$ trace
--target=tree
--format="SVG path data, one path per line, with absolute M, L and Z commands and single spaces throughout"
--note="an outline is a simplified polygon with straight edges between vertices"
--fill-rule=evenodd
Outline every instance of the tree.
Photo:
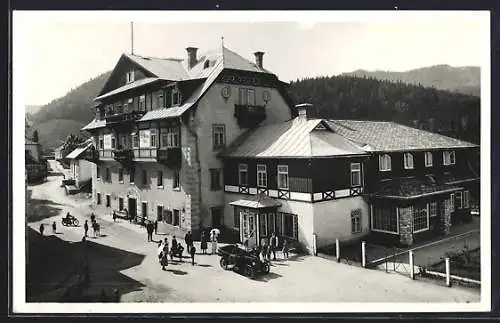
M 39 140 L 38 131 L 36 130 L 34 130 L 33 135 L 33 141 L 37 143 L 39 142 Z

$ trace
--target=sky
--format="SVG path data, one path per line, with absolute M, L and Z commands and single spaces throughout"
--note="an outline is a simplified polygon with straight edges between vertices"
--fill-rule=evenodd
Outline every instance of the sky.
M 212 16 L 207 14 L 195 16 L 180 13 L 164 16 L 158 13 L 128 13 L 104 12 L 100 15 L 95 13 L 71 13 L 15 12 L 13 21 L 14 63 L 14 77 L 19 76 L 22 80 L 25 104 L 42 105 L 64 95 L 70 90 L 98 75 L 113 68 L 122 53 L 131 51 L 131 34 L 130 21 L 134 21 L 134 53 L 145 56 L 186 58 L 185 48 L 191 46 L 199 48 L 199 53 L 220 46 L 222 35 L 226 47 L 253 61 L 255 51 L 264 51 L 264 67 L 273 72 L 282 80 L 287 82 L 305 77 L 332 75 L 353 71 L 357 69 L 402 71 L 439 64 L 458 66 L 481 66 L 485 25 L 484 16 L 475 16 L 472 12 L 445 16 L 437 13 L 431 16 L 407 15 L 395 11 L 373 20 L 373 12 L 369 16 L 345 15 L 327 16 L 309 16 L 305 13 L 288 16 L 286 12 L 270 15 L 257 14 Z

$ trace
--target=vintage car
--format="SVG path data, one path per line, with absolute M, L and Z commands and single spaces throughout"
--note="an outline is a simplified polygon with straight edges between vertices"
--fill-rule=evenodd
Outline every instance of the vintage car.
M 266 261 L 261 261 L 257 250 L 248 251 L 236 244 L 231 244 L 219 248 L 217 253 L 221 256 L 220 263 L 221 267 L 226 270 L 232 269 L 240 272 L 253 279 L 257 274 L 266 274 L 270 272 L 270 264 Z

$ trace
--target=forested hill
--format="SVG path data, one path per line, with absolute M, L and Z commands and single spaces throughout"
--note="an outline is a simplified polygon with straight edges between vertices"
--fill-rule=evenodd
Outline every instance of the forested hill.
M 289 92 L 295 102 L 300 103 L 308 102 L 314 104 L 316 116 L 324 118 L 341 119 L 376 120 L 392 121 L 436 132 L 477 143 L 479 142 L 480 97 L 427 88 L 417 85 L 412 85 L 400 82 L 396 83 L 378 80 L 374 78 L 345 76 L 341 76 L 310 78 L 291 82 Z
M 39 140 L 44 150 L 49 151 L 53 149 L 61 143 L 59 142 L 71 134 L 79 135 L 82 127 L 92 120 L 95 114 L 92 108 L 94 99 L 102 88 L 110 73 L 106 72 L 94 78 L 71 90 L 64 96 L 54 100 L 48 104 L 42 107 L 35 113 L 30 115 L 30 119 L 33 123 L 31 129 L 37 129 L 39 134 Z
M 440 90 L 447 90 L 452 92 L 456 92 L 480 96 L 480 68 L 475 66 L 454 67 L 447 65 L 436 65 L 433 66 L 415 69 L 403 72 L 383 71 L 373 71 L 359 70 L 349 73 L 344 73 L 345 76 L 372 77 L 381 80 L 385 80 L 395 82 L 402 82 L 416 85 L 420 84 L 425 87 L 433 87 Z

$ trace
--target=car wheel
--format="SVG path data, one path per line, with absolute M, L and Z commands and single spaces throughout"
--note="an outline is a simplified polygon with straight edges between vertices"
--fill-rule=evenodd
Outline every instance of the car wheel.
M 220 265 L 224 270 L 228 270 L 228 264 L 226 259 L 225 258 L 221 258 L 220 261 Z
M 270 272 L 270 268 L 269 264 L 265 263 L 263 266 L 263 271 L 266 275 L 267 274 Z
M 252 280 L 255 276 L 255 272 L 254 268 L 250 267 L 247 267 L 246 270 L 246 276 L 250 277 Z

